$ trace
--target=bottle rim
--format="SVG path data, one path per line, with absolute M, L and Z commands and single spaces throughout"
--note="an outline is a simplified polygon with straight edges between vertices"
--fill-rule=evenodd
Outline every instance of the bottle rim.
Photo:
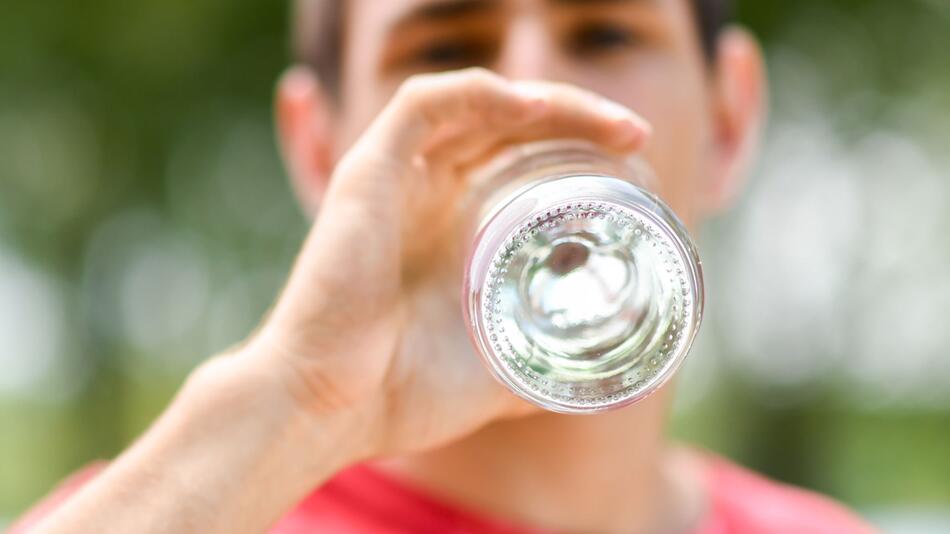
M 702 268 L 697 249 L 681 221 L 657 196 L 631 180 L 619 179 L 617 175 L 628 178 L 635 173 L 632 169 L 616 165 L 616 160 L 601 155 L 585 147 L 573 147 L 565 154 L 563 145 L 555 145 L 547 152 L 541 151 L 527 157 L 528 162 L 515 160 L 500 167 L 501 172 L 516 173 L 531 169 L 544 169 L 541 174 L 520 187 L 493 207 L 480 226 L 467 262 L 463 290 L 463 309 L 470 336 L 478 352 L 495 378 L 521 397 L 548 410 L 563 413 L 595 413 L 626 406 L 644 399 L 664 385 L 682 364 L 693 343 L 701 322 L 704 300 Z M 623 395 L 614 394 L 598 402 L 566 399 L 556 400 L 549 392 L 539 391 L 512 369 L 507 369 L 502 355 L 492 347 L 482 310 L 486 279 L 493 259 L 517 229 L 560 206 L 577 202 L 599 204 L 632 210 L 649 221 L 663 232 L 665 240 L 672 245 L 684 266 L 691 306 L 688 326 L 682 334 L 687 338 L 676 343 L 676 352 L 648 382 L 625 388 Z

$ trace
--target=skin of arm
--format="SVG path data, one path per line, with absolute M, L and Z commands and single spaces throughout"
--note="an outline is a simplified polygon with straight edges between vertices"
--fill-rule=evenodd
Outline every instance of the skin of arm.
M 315 486 L 339 470 L 363 458 L 369 442 L 360 413 L 340 411 L 331 416 L 300 410 L 277 370 L 266 357 L 245 351 L 214 358 L 194 371 L 169 407 L 143 436 L 76 495 L 37 526 L 36 533 L 117 532 L 176 533 L 185 532 L 262 532 Z

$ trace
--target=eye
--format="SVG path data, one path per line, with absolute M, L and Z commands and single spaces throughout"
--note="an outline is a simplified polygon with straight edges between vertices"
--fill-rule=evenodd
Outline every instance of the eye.
M 568 44 L 574 52 L 585 54 L 594 54 L 626 48 L 636 43 L 636 35 L 630 30 L 621 26 L 604 22 L 585 24 L 572 33 Z
M 485 48 L 479 42 L 460 40 L 445 40 L 430 43 L 420 48 L 414 55 L 413 62 L 423 67 L 442 69 L 457 68 L 475 65 L 483 61 L 487 55 Z

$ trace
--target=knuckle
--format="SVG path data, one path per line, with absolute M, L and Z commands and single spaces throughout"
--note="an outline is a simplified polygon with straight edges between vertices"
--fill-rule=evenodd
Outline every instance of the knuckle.
M 498 75 L 483 67 L 469 67 L 460 71 L 459 70 L 460 77 L 469 83 L 481 86 L 488 86 L 500 79 Z
M 480 67 L 475 67 L 465 70 L 462 77 L 461 94 L 463 109 L 477 116 L 482 116 L 492 110 L 493 96 L 501 90 L 502 78 L 488 70 Z
M 483 114 L 489 107 L 487 104 L 484 92 L 480 91 L 476 87 L 472 87 L 462 92 L 461 97 L 462 108 L 465 112 L 477 117 Z
M 396 99 L 409 104 L 418 104 L 426 100 L 426 96 L 432 89 L 436 81 L 436 75 L 427 73 L 425 74 L 415 74 L 410 76 L 405 79 L 397 90 L 396 95 Z
M 393 98 L 393 102 L 397 107 L 409 109 L 431 126 L 437 125 L 441 118 L 458 113 L 468 116 L 484 117 L 493 110 L 493 104 L 504 87 L 505 81 L 502 77 L 483 67 L 472 67 L 452 72 L 414 74 L 403 81 Z
M 435 74 L 417 74 L 409 77 L 401 84 L 392 101 L 397 108 L 401 108 L 411 114 L 419 117 L 427 124 L 433 127 L 437 122 L 437 110 L 433 110 L 433 101 L 430 97 L 435 90 Z
M 496 89 L 500 86 L 502 78 L 488 70 L 481 67 L 473 67 L 459 71 L 457 79 L 459 86 L 463 88 L 466 92 L 481 93 L 486 93 Z

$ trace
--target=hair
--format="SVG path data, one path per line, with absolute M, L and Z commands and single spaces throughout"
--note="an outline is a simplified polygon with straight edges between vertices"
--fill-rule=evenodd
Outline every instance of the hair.
M 340 82 L 344 19 L 343 0 L 294 0 L 293 19 L 293 52 L 296 60 L 314 69 L 321 80 L 331 92 L 336 93 Z M 688 0 L 693 8 L 695 22 L 704 56 L 709 64 L 715 60 L 717 38 L 719 33 L 733 18 L 733 0 Z

